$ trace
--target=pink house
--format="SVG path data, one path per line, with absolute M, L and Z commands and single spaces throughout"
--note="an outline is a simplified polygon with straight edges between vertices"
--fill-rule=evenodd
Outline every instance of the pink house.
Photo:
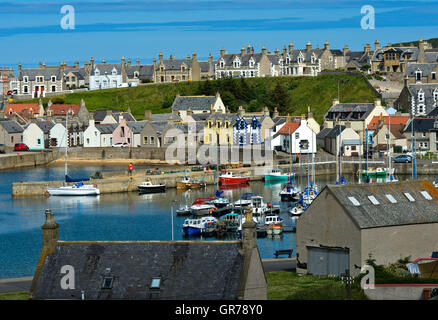
M 117 128 L 114 130 L 113 135 L 113 144 L 120 143 L 127 143 L 131 148 L 133 145 L 134 136 L 132 131 L 127 124 L 127 123 L 126 119 L 121 119 L 121 120 Z

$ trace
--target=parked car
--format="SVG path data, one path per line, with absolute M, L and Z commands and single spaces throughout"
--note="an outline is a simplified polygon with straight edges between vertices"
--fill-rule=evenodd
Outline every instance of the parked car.
M 29 148 L 26 144 L 22 143 L 17 143 L 16 145 L 15 143 L 14 150 L 15 151 L 28 151 L 29 149 Z
M 5 150 L 1 150 L 0 148 L 0 154 L 5 154 Z
M 408 155 L 404 154 L 406 155 L 401 155 L 392 158 L 392 161 L 396 163 L 411 163 L 412 161 L 412 156 Z
M 126 142 L 124 143 L 119 142 L 119 143 L 114 144 L 113 147 L 128 147 L 129 146 Z

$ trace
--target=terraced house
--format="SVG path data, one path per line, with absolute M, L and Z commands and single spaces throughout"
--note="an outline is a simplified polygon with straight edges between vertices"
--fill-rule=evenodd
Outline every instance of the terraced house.
M 412 115 L 417 116 L 434 116 L 438 115 L 437 103 L 438 97 L 438 83 L 430 84 L 408 84 L 405 79 L 405 85 L 401 92 L 399 98 L 394 102 L 394 106 L 398 111 L 408 112 Z
M 225 113 L 226 109 L 224 104 L 219 93 L 214 96 L 180 96 L 178 93 L 171 107 L 172 113 L 179 116 L 181 118 L 186 118 L 188 110 L 192 114 Z
M 345 67 L 345 57 L 342 51 L 338 50 L 331 50 L 328 41 L 326 41 L 323 49 L 317 48 L 312 48 L 312 45 L 309 41 L 306 45 L 306 49 L 295 49 L 291 41 L 289 44 L 288 52 L 285 45 L 283 49 L 282 60 L 282 74 L 292 76 L 316 76 L 323 70 L 332 70 Z
M 262 47 L 261 53 L 255 53 L 252 47 L 248 46 L 246 52 L 244 46 L 242 46 L 240 53 L 226 53 L 224 49 L 221 49 L 220 56 L 215 65 L 215 75 L 216 79 L 228 77 L 241 77 L 245 78 L 252 77 L 257 77 L 276 76 L 281 75 L 280 61 L 281 57 L 279 53 L 273 54 L 268 53 L 265 46 Z
M 213 113 L 206 119 L 204 129 L 204 144 L 211 145 L 228 145 L 230 146 L 234 144 L 234 126 L 238 117 L 238 114 L 222 113 Z
M 175 59 L 175 57 L 171 55 L 169 59 L 164 59 L 162 51 L 159 55 L 157 62 L 154 57 L 153 64 L 153 80 L 157 83 L 163 83 L 185 81 L 198 81 L 202 79 L 212 79 L 213 75 L 213 66 L 211 54 L 208 61 L 198 61 L 196 52 L 193 51 L 192 57 L 188 56 L 184 59 Z
M 40 61 L 38 68 L 23 68 L 19 62 L 17 79 L 19 83 L 17 90 L 17 95 L 28 95 L 32 98 L 45 97 L 47 93 L 54 93 L 64 91 L 63 81 L 63 77 L 65 70 L 66 64 L 61 62 L 60 66 L 46 66 L 44 62 L 42 65 Z

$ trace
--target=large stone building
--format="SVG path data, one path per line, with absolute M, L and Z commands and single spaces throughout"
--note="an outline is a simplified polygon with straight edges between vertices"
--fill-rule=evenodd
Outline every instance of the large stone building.
M 328 185 L 324 188 L 297 222 L 297 272 L 323 276 L 344 274 L 348 269 L 351 275 L 356 276 L 360 273 L 360 269 L 370 257 L 380 264 L 394 263 L 400 259 L 409 257 L 413 260 L 425 257 L 430 257 L 433 252 L 437 250 L 438 216 L 438 191 L 430 182 L 419 180 L 415 181 L 395 182 L 380 184 L 366 184 Z
M 280 64 L 280 56 L 279 52 L 272 54 L 269 53 L 264 45 L 260 53 L 255 53 L 253 48 L 249 46 L 246 49 L 242 46 L 240 53 L 226 53 L 224 49 L 221 49 L 219 57 L 215 65 L 215 75 L 216 79 L 230 77 L 240 77 L 244 78 L 255 77 L 259 77 L 276 76 L 281 75 Z
M 43 235 L 43 245 L 30 289 L 30 298 L 34 299 L 135 300 L 249 300 L 267 300 L 267 284 L 257 244 L 256 233 L 256 224 L 253 220 L 249 209 L 247 214 L 246 221 L 242 226 L 242 241 L 109 241 L 62 241 L 58 239 L 59 225 L 55 222 L 53 212 L 46 210 L 46 220 L 42 227 Z M 65 265 L 74 269 L 74 286 L 65 290 L 61 286 Z
M 398 98 L 394 103 L 394 106 L 398 111 L 407 112 L 412 115 L 417 116 L 424 116 L 434 114 L 438 111 L 437 107 L 438 95 L 438 83 L 420 84 L 408 84 L 406 79 L 405 84 Z
M 173 103 L 171 107 L 172 112 L 182 118 L 186 118 L 188 110 L 191 114 L 212 113 L 226 113 L 226 108 L 223 102 L 219 93 L 214 96 L 181 96 L 177 94 Z

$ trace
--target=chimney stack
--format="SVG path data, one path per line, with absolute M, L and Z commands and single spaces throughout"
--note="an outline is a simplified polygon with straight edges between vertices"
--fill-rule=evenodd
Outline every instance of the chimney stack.
M 274 108 L 273 118 L 277 118 L 279 115 L 279 113 L 277 107 Z
M 310 41 L 308 41 L 306 45 L 306 51 L 308 51 L 312 49 L 312 46 Z
M 153 120 L 152 119 L 152 114 L 150 110 L 145 110 L 144 115 L 144 120 L 149 121 Z
M 241 48 L 241 55 L 243 56 L 245 53 L 245 48 L 243 45 Z
M 241 118 L 245 113 L 245 111 L 243 107 L 244 106 L 239 106 L 238 110 L 238 114 Z
M 326 50 L 330 50 L 330 46 L 328 40 L 326 40 L 324 44 L 324 49 Z

